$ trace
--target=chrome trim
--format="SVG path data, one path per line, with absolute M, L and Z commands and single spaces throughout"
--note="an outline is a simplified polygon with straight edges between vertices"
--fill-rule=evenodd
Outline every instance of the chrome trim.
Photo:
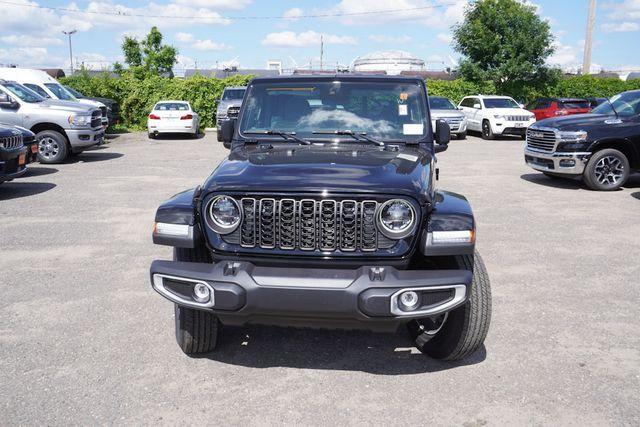
M 21 134 L 17 135 L 14 135 L 6 137 L 0 137 L 0 148 L 3 148 L 9 150 L 20 148 L 23 146 L 23 138 Z
M 529 147 L 525 147 L 525 161 L 527 165 L 535 170 L 546 172 L 550 172 L 569 175 L 580 175 L 583 173 L 587 163 L 592 154 L 591 152 L 543 152 L 531 150 Z M 552 170 L 546 166 L 528 161 L 526 158 L 527 155 L 552 161 L 554 166 Z M 560 160 L 572 159 L 576 161 L 574 167 L 564 167 L 560 166 Z
M 454 308 L 463 302 L 466 296 L 466 286 L 462 284 L 457 285 L 451 285 L 424 287 L 418 287 L 404 288 L 397 291 L 390 297 L 390 310 L 392 314 L 402 317 L 414 317 L 417 315 L 422 316 L 439 314 L 445 312 Z M 408 291 L 435 291 L 438 290 L 454 290 L 454 297 L 450 300 L 444 303 L 431 306 L 427 309 L 411 311 L 404 311 L 399 308 L 398 303 L 398 298 L 401 293 Z
M 379 230 L 387 237 L 391 239 L 395 239 L 399 240 L 408 236 L 413 232 L 416 226 L 416 213 L 412 205 L 406 201 L 402 199 L 390 199 L 383 203 L 378 209 L 376 216 L 376 220 Z M 410 226 L 404 230 L 400 231 L 391 230 L 387 227 L 383 223 L 381 218 L 382 212 L 387 205 L 393 202 L 396 202 L 399 201 L 403 203 L 409 207 L 411 213 L 412 219 Z
M 186 278 L 155 273 L 153 275 L 152 286 L 157 292 L 174 303 L 184 306 L 196 308 L 209 308 L 214 307 L 215 301 L 215 292 L 213 287 L 204 281 L 191 279 Z M 195 284 L 202 284 L 209 288 L 211 297 L 210 300 L 205 303 L 200 303 L 193 300 L 188 300 L 181 297 L 166 289 L 163 282 L 165 278 L 172 280 L 187 282 Z

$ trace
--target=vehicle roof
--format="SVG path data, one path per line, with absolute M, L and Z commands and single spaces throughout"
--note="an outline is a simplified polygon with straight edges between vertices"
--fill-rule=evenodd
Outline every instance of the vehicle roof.
M 248 87 L 246 86 L 227 86 L 229 87 L 225 87 L 224 90 L 234 90 L 245 89 Z
M 471 97 L 475 97 L 483 99 L 506 99 L 504 98 L 513 99 L 511 96 L 506 95 L 471 95 L 464 98 Z
M 414 76 L 390 75 L 380 75 L 349 73 L 335 73 L 330 74 L 306 74 L 265 77 L 257 77 L 252 80 L 252 83 L 274 83 L 290 81 L 366 81 L 373 82 L 396 81 L 404 81 L 408 82 L 415 81 L 425 82 L 422 78 Z
M 44 71 L 35 69 L 1 67 L 0 70 L 0 78 L 4 78 L 8 80 L 14 80 L 17 82 L 40 83 L 58 83 L 56 80 Z
M 188 104 L 190 102 L 183 100 L 159 100 L 161 101 L 157 101 L 156 104 L 161 103 L 186 103 Z

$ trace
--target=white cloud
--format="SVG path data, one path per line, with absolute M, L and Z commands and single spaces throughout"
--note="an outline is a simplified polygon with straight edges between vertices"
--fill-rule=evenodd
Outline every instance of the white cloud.
M 183 5 L 199 7 L 206 8 L 237 10 L 242 9 L 246 7 L 253 2 L 250 0 L 175 0 L 176 3 Z
M 55 66 L 56 67 L 64 68 L 68 67 L 68 58 L 51 55 L 45 47 L 21 47 L 4 49 L 0 47 L 0 63 L 5 65 L 14 64 L 20 67 L 31 67 L 35 68 Z
M 441 55 L 435 54 L 431 54 L 433 55 L 430 55 L 426 58 L 427 62 L 433 62 L 442 63 L 446 60 Z
M 612 10 L 612 12 L 607 17 L 612 20 L 625 21 L 635 21 L 640 20 L 640 0 L 623 0 L 625 1 L 615 3 L 611 2 L 604 5 L 604 8 Z
M 283 13 L 283 17 L 291 20 L 295 20 L 301 16 L 303 15 L 303 10 L 299 8 L 295 7 L 288 10 Z
M 178 41 L 181 42 L 190 42 L 194 40 L 194 38 L 192 34 L 183 32 L 178 32 L 175 36 Z
M 64 45 L 63 40 L 59 38 L 49 37 L 35 37 L 30 35 L 24 34 L 19 35 L 12 35 L 0 37 L 0 41 L 9 45 L 16 45 L 22 47 L 44 46 L 47 45 Z
M 285 47 L 303 47 L 315 45 L 320 45 L 321 35 L 325 44 L 348 44 L 353 45 L 357 44 L 357 40 L 355 38 L 348 36 L 341 36 L 329 34 L 322 34 L 312 30 L 304 32 L 298 33 L 291 31 L 286 31 L 271 33 L 267 34 L 261 43 L 265 45 Z
M 451 34 L 445 33 L 438 33 L 436 37 L 437 37 L 438 41 L 439 41 L 448 45 L 453 41 L 453 38 Z
M 602 30 L 606 32 L 632 32 L 640 30 L 640 23 L 634 22 L 609 22 L 611 23 L 606 23 L 601 26 Z
M 410 36 L 405 35 L 399 36 L 377 35 L 370 35 L 369 38 L 371 40 L 380 43 L 387 43 L 396 44 L 407 43 L 412 40 Z
M 197 40 L 193 43 L 193 47 L 197 50 L 204 51 L 212 51 L 229 49 L 230 47 L 223 43 L 217 43 L 210 39 L 203 40 Z
M 576 49 L 574 46 L 566 45 L 562 44 L 559 40 L 553 41 L 553 47 L 555 47 L 555 52 L 549 57 L 547 61 L 549 65 L 564 67 L 572 64 L 576 64 L 578 60 L 578 57 Z

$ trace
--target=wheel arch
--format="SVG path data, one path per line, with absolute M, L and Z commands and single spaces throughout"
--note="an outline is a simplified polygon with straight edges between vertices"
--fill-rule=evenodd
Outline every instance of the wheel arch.
M 36 134 L 39 132 L 47 130 L 55 131 L 61 134 L 65 137 L 67 144 L 69 143 L 69 139 L 65 129 L 58 125 L 54 123 L 46 122 L 41 122 L 43 123 L 38 123 L 34 125 L 29 129 Z
M 625 138 L 604 138 L 595 142 L 589 147 L 589 151 L 595 154 L 597 152 L 606 149 L 614 149 L 623 153 L 627 158 L 632 170 L 636 170 L 640 169 L 640 154 L 638 150 L 631 141 Z

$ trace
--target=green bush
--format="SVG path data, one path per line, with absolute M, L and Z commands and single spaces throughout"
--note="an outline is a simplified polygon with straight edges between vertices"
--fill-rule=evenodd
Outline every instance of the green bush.
M 186 79 L 172 79 L 150 74 L 144 74 L 125 72 L 119 77 L 113 77 L 106 73 L 92 77 L 85 73 L 80 73 L 71 77 L 61 79 L 62 83 L 70 86 L 88 96 L 104 97 L 114 99 L 119 103 L 122 125 L 132 129 L 141 129 L 145 127 L 148 114 L 155 103 L 164 99 L 172 99 L 188 101 L 201 118 L 201 126 L 206 127 L 214 126 L 217 104 L 224 87 L 245 85 L 251 80 L 252 76 L 234 76 L 222 79 L 212 78 L 197 75 Z
M 482 94 L 484 95 L 495 94 L 496 90 L 494 84 L 491 82 L 477 83 L 461 79 L 451 80 L 453 81 L 437 80 L 427 80 L 427 89 L 430 96 L 439 96 L 448 98 L 457 105 L 465 96 Z

